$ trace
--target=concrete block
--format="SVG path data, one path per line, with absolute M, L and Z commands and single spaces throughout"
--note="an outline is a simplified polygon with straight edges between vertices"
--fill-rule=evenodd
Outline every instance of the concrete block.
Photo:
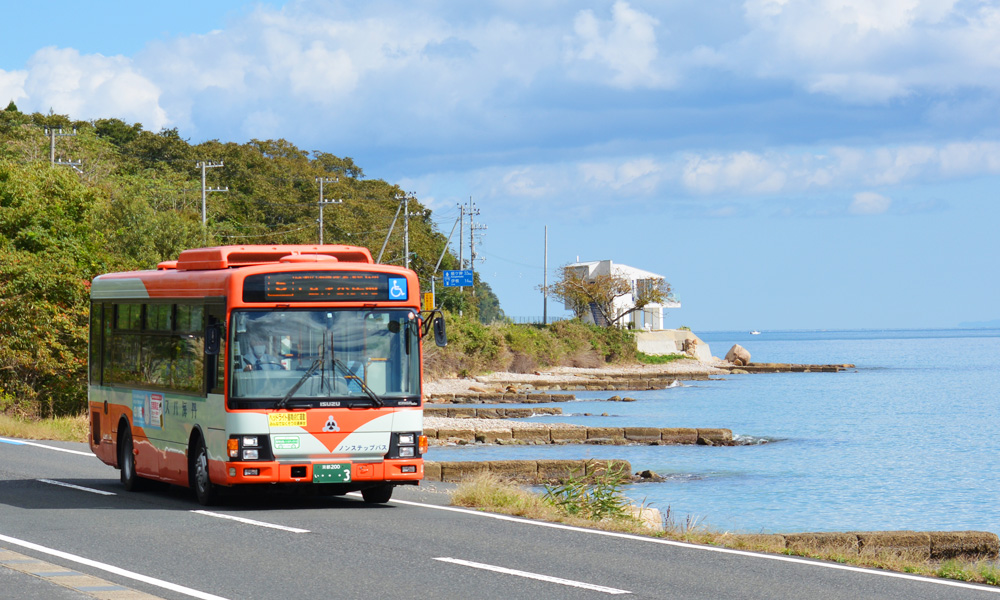
M 650 442 L 655 441 L 659 442 L 661 438 L 661 434 L 659 428 L 647 427 L 624 427 L 624 436 L 626 440 L 641 442 Z
M 801 533 L 785 535 L 787 550 L 808 555 L 817 552 L 824 552 L 847 555 L 857 555 L 859 548 L 858 535 L 851 533 L 833 533 L 822 532 L 818 533 Z
M 670 444 L 696 444 L 698 440 L 698 430 L 689 428 L 660 428 L 661 443 Z
M 511 429 L 504 429 L 502 430 L 490 430 L 482 432 L 487 436 L 487 439 L 495 443 L 510 442 L 513 438 Z
M 448 417 L 453 418 L 475 418 L 477 409 L 470 407 L 453 407 L 448 409 Z
M 587 438 L 587 429 L 582 427 L 576 427 L 572 428 L 564 427 L 553 427 L 550 431 L 550 435 L 552 443 L 583 443 Z
M 584 477 L 586 474 L 586 468 L 584 462 L 579 460 L 557 460 L 547 459 L 537 461 L 537 479 L 541 481 L 564 480 L 574 477 Z
M 509 419 L 518 418 L 526 418 L 532 416 L 532 410 L 527 408 L 505 408 L 504 411 L 504 417 Z
M 596 440 L 609 441 L 613 443 L 617 442 L 620 443 L 624 438 L 624 432 L 623 428 L 589 427 L 587 429 L 587 440 Z
M 537 473 L 537 462 L 533 460 L 500 460 L 496 461 L 486 461 L 488 472 L 502 478 L 518 481 L 535 481 Z
M 543 443 L 547 444 L 551 442 L 551 438 L 548 429 L 544 427 L 530 427 L 526 428 L 516 428 L 512 429 L 512 436 L 514 440 L 518 440 L 524 442 L 528 442 Z
M 728 429 L 706 429 L 698 428 L 698 444 L 712 445 L 719 444 L 723 445 L 732 441 L 732 432 Z
M 430 439 L 437 439 L 438 435 L 437 429 L 425 427 L 422 434 Z
M 466 461 L 461 461 L 457 462 L 445 462 L 439 463 L 441 467 L 441 480 L 445 482 L 460 482 L 466 479 L 470 479 L 477 474 L 488 470 L 486 463 L 482 462 Z
M 505 409 L 491 408 L 479 408 L 476 412 L 476 417 L 484 419 L 497 419 L 501 418 L 500 412 Z
M 871 556 L 894 556 L 908 559 L 926 561 L 930 556 L 930 535 L 925 532 L 901 531 L 881 531 L 879 532 L 858 532 L 857 536 L 859 544 L 859 553 Z
M 456 429 L 438 429 L 438 440 L 463 441 L 470 442 L 474 441 L 474 433 L 472 430 L 464 429 L 460 430 Z
M 586 474 L 589 476 L 594 476 L 602 474 L 608 471 L 617 472 L 622 472 L 628 477 L 632 472 L 630 461 L 613 459 L 611 460 L 592 460 L 586 461 Z
M 440 463 L 428 461 L 424 461 L 424 481 L 441 481 L 442 472 Z
M 990 532 L 974 531 L 960 531 L 958 532 L 930 532 L 930 559 L 935 560 L 943 560 L 953 558 L 964 558 L 973 559 L 984 558 L 996 560 L 1000 551 L 1000 540 L 996 534 Z

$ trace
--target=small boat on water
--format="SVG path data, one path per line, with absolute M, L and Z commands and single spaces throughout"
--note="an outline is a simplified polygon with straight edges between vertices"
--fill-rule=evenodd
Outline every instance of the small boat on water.
M 761 332 L 757 330 L 755 330 L 748 332 L 752 335 L 760 335 L 761 333 Z

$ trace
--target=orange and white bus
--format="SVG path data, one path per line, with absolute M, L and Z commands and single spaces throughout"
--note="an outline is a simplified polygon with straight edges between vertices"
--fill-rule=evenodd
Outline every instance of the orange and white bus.
M 401 267 L 374 264 L 368 249 L 343 245 L 219 246 L 188 250 L 154 270 L 101 275 L 92 282 L 89 366 L 90 447 L 102 461 L 119 469 L 125 489 L 136 490 L 150 479 L 193 488 L 200 503 L 213 504 L 223 489 L 256 484 L 294 484 L 333 496 L 359 490 L 366 502 L 386 503 L 396 485 L 417 484 L 422 477 L 426 439 L 422 434 L 422 338 L 432 327 L 437 344 L 446 344 L 442 318 L 421 318 L 417 274 Z

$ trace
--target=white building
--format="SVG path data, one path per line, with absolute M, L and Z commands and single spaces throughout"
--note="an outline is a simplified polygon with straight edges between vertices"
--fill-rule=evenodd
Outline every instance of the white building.
M 649 285 L 651 280 L 666 279 L 662 276 L 648 271 L 621 264 L 614 264 L 611 260 L 580 262 L 568 265 L 564 268 L 587 281 L 592 281 L 602 275 L 622 276 L 630 281 L 632 292 L 615 299 L 613 303 L 613 314 L 618 316 L 635 307 L 636 292 L 645 285 Z M 626 316 L 617 324 L 621 327 L 628 327 L 629 322 L 638 330 L 664 330 L 664 309 L 680 308 L 682 304 L 674 299 L 661 303 L 649 303 L 640 311 L 636 311 Z M 583 310 L 583 322 L 596 323 L 600 317 L 592 310 Z M 575 310 L 572 305 L 566 304 L 567 310 Z

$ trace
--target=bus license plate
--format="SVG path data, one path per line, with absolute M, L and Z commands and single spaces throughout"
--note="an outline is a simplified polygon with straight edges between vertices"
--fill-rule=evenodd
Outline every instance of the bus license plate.
M 336 463 L 334 464 L 320 464 L 314 465 L 313 472 L 313 483 L 343 483 L 351 481 L 351 463 Z

